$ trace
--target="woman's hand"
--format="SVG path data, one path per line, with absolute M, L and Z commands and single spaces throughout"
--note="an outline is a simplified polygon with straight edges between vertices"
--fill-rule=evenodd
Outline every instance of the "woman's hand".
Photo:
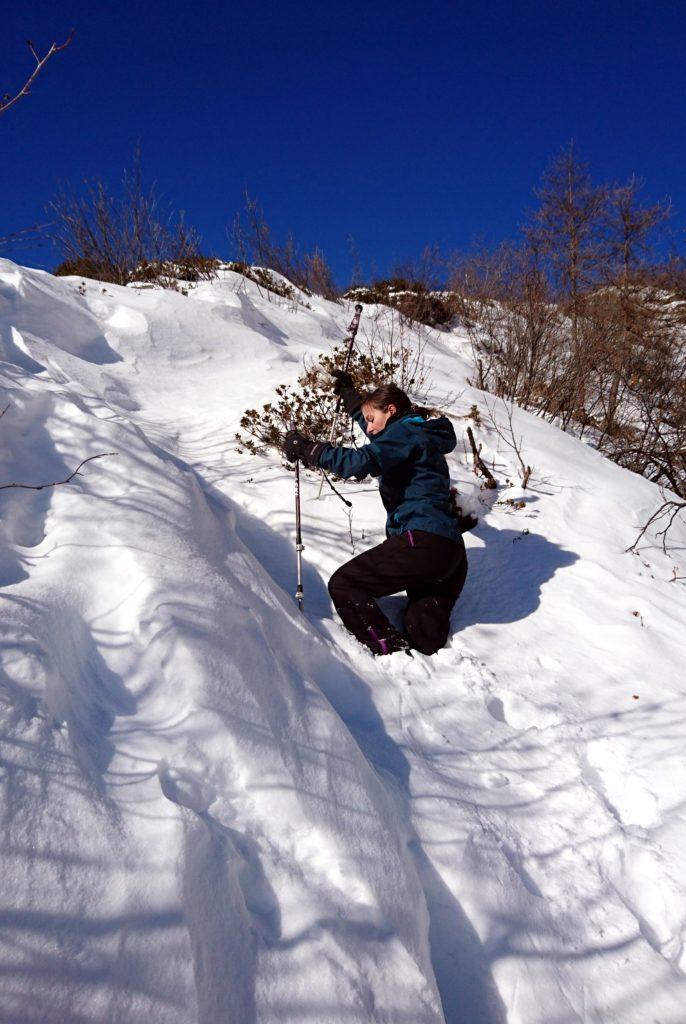
M 330 375 L 334 378 L 333 393 L 336 395 L 343 395 L 346 391 L 355 390 L 355 386 L 352 377 L 348 372 L 337 369 L 333 369 Z
M 339 396 L 348 415 L 354 416 L 360 408 L 362 399 L 355 386 L 352 377 L 348 372 L 341 370 L 333 370 L 330 375 L 334 378 L 333 393 Z
M 314 468 L 318 466 L 318 459 L 326 443 L 312 441 L 296 430 L 290 430 L 285 436 L 282 447 L 284 453 L 289 462 L 295 462 L 300 460 L 309 468 Z

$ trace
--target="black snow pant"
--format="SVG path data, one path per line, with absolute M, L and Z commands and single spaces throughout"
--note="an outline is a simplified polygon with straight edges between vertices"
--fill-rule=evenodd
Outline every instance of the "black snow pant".
M 376 653 L 386 653 L 410 647 L 430 656 L 446 644 L 449 632 L 451 611 L 463 588 L 467 573 L 467 559 L 462 538 L 456 541 L 426 531 L 412 530 L 391 537 L 381 544 L 347 562 L 333 574 L 329 582 L 329 594 L 344 624 L 357 639 Z M 404 618 L 404 636 L 395 629 L 376 603 L 375 598 L 394 594 L 407 590 L 408 602 Z

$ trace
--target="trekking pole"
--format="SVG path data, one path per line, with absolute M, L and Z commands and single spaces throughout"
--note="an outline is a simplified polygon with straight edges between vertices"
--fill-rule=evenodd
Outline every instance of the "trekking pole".
M 348 345 L 343 367 L 343 371 L 347 373 L 351 362 L 353 349 L 356 336 L 358 330 L 363 307 L 359 303 L 354 306 L 355 314 L 348 328 L 346 338 Z M 342 402 L 342 396 L 338 394 L 329 436 L 329 443 L 333 443 L 335 439 L 339 415 Z M 323 474 L 317 498 L 321 498 L 324 480 Z
M 295 596 L 300 611 L 303 612 L 302 552 L 305 548 L 302 542 L 301 527 L 300 465 L 299 460 L 295 462 L 295 493 L 296 539 L 297 587 Z M 348 344 L 343 368 L 344 372 L 348 372 L 355 340 L 359 325 L 363 307 L 359 303 L 354 306 L 355 312 L 348 329 L 346 337 Z M 329 436 L 330 444 L 335 438 L 338 419 L 342 402 L 342 396 L 338 395 Z M 324 480 L 326 480 L 332 490 L 349 508 L 353 504 L 340 494 L 322 469 L 318 499 L 321 498 Z
M 305 546 L 302 544 L 301 523 L 300 482 L 300 464 L 298 459 L 295 464 L 295 504 L 296 526 L 296 551 L 297 573 L 297 586 L 295 597 L 300 611 L 303 612 L 303 593 L 302 570 L 302 552 Z

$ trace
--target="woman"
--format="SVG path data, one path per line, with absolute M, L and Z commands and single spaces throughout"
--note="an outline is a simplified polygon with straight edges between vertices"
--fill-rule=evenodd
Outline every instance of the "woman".
M 311 441 L 295 430 L 287 433 L 283 451 L 290 462 L 300 459 L 310 468 L 320 467 L 344 478 L 380 477 L 380 494 L 387 512 L 386 541 L 346 563 L 334 573 L 329 583 L 330 596 L 345 626 L 375 654 L 383 655 L 412 648 L 430 656 L 445 644 L 448 636 L 451 611 L 463 587 L 468 570 L 462 529 L 470 526 L 459 517 L 451 497 L 449 471 L 445 457 L 456 445 L 455 431 L 446 416 L 431 418 L 427 411 L 413 406 L 407 395 L 395 384 L 386 384 L 365 395 L 358 394 L 349 373 L 334 370 L 334 392 L 341 395 L 345 408 L 372 441 L 358 449 Z M 404 636 L 391 624 L 374 599 L 402 591 L 407 590 L 408 602 L 404 618 Z

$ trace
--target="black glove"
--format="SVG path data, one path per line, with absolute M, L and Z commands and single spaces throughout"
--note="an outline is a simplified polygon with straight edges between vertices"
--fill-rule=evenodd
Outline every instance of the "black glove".
M 472 530 L 478 525 L 478 518 L 474 515 L 472 513 L 464 514 L 460 512 L 457 517 L 460 531 L 463 534 Z
M 351 375 L 343 370 L 335 369 L 331 371 L 331 375 L 334 379 L 333 392 L 336 396 L 342 394 L 344 390 L 349 390 L 354 389 L 354 383 Z
M 345 371 L 336 369 L 331 371 L 331 375 L 334 379 L 333 393 L 340 396 L 344 407 L 348 415 L 352 415 L 359 410 L 362 403 L 362 399 L 355 386 L 351 375 Z
M 296 430 L 291 430 L 285 436 L 283 444 L 283 451 L 288 461 L 293 462 L 300 460 L 309 468 L 314 468 L 318 466 L 318 460 L 321 453 L 326 446 L 326 442 L 318 442 L 312 441 Z

